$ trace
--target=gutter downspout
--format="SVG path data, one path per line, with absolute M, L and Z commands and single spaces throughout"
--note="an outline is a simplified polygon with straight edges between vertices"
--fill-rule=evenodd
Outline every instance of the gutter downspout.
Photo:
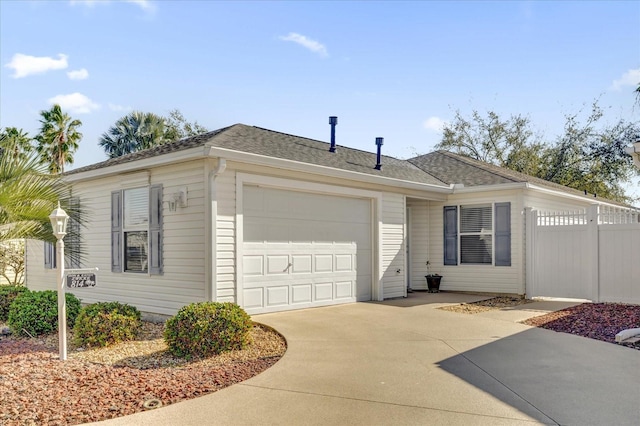
M 210 171 L 209 176 L 209 198 L 211 207 L 210 212 L 210 258 L 208 263 L 210 264 L 210 274 L 209 292 L 211 301 L 217 301 L 217 218 L 218 210 L 217 193 L 216 178 L 226 170 L 227 163 L 225 159 L 219 157 L 218 163 L 216 168 Z

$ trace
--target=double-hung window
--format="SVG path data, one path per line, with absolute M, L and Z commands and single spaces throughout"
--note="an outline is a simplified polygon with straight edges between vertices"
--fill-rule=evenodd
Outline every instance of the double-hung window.
M 140 272 L 144 273 L 148 272 L 148 245 L 149 205 L 149 192 L 147 187 L 142 188 L 128 189 L 123 191 L 123 229 L 124 251 L 124 272 Z
M 162 274 L 162 185 L 155 185 L 150 187 L 143 187 L 127 189 L 112 192 L 111 214 L 112 272 L 121 272 Z
M 444 265 L 473 264 L 482 264 L 500 266 L 511 266 L 510 202 L 502 203 L 453 206 L 444 206 Z

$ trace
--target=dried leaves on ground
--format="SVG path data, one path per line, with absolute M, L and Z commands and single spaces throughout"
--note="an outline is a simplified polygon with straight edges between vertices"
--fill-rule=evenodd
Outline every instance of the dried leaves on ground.
M 522 323 L 559 332 L 568 333 L 613 343 L 616 334 L 625 329 L 640 328 L 640 305 L 616 303 L 586 303 L 529 319 Z M 636 349 L 640 349 L 640 345 L 636 343 L 625 344 Z
M 252 331 L 252 344 L 244 350 L 230 352 L 209 358 L 190 362 L 171 356 L 162 338 L 163 324 L 144 323 L 143 330 L 137 340 L 99 349 L 86 349 L 70 346 L 68 360 L 63 362 L 58 359 L 57 334 L 38 339 L 4 338 L 0 341 L 0 425 L 70 425 L 102 420 L 126 415 L 145 410 L 145 405 L 169 404 L 203 395 L 245 380 L 258 374 L 274 364 L 286 351 L 286 343 L 282 336 L 267 327 L 255 326 Z

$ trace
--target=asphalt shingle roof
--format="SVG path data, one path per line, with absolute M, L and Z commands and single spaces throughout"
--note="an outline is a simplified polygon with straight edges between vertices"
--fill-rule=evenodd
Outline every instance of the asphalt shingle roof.
M 335 153 L 329 152 L 329 143 L 243 124 L 236 124 L 231 126 L 108 160 L 67 172 L 66 174 L 74 174 L 172 153 L 192 148 L 209 146 L 282 159 L 371 175 L 447 187 L 451 184 L 462 184 L 466 187 L 523 182 L 535 184 L 577 195 L 585 196 L 583 192 L 521 173 L 496 166 L 446 151 L 437 151 L 406 160 L 402 160 L 382 155 L 382 170 L 375 170 L 376 153 L 359 150 L 338 145 Z
M 469 187 L 510 183 L 525 182 L 577 195 L 584 196 L 584 192 L 522 173 L 449 152 L 440 150 L 407 160 L 421 169 L 431 174 L 443 182 L 450 184 L 464 184 L 465 187 Z
M 112 159 L 68 172 L 70 174 L 93 170 L 175 152 L 200 146 L 210 146 L 283 159 L 372 175 L 434 185 L 447 186 L 441 181 L 412 164 L 406 161 L 383 155 L 381 159 L 382 169 L 376 171 L 376 153 L 363 151 L 338 145 L 335 153 L 329 152 L 329 143 L 242 124 L 234 125 L 221 129 Z

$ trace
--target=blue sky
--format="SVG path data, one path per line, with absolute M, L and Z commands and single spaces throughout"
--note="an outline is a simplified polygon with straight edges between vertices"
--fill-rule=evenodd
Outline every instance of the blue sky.
M 137 1 L 0 1 L 0 127 L 15 126 L 36 135 L 40 111 L 57 102 L 74 117 L 82 120 L 83 138 L 73 168 L 101 161 L 107 157 L 98 145 L 99 137 L 119 118 L 134 109 L 164 114 L 175 108 L 211 130 L 239 122 L 326 141 L 329 137 L 328 115 L 338 115 L 337 144 L 375 152 L 374 137 L 385 137 L 384 153 L 402 158 L 430 151 L 440 139 L 440 125 L 453 117 L 456 108 L 466 117 L 473 110 L 528 115 L 535 126 L 551 141 L 561 132 L 565 114 L 575 112 L 599 97 L 610 122 L 640 117 L 632 92 L 640 77 L 640 1 L 606 2 L 315 2 Z

